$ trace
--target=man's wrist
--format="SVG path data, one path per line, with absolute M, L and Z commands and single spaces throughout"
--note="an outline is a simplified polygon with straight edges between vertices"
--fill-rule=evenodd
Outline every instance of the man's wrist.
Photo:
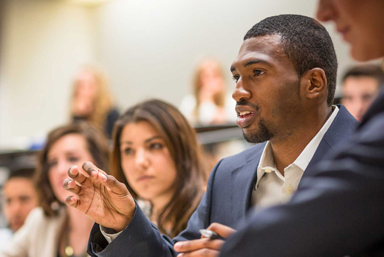
M 117 224 L 116 225 L 118 226 L 114 226 L 110 228 L 107 228 L 114 231 L 114 233 L 118 233 L 124 230 L 131 222 L 133 218 L 136 211 L 136 203 L 135 201 L 131 201 L 133 202 L 133 206 L 131 210 L 131 213 L 123 218 L 122 217 L 122 221 Z

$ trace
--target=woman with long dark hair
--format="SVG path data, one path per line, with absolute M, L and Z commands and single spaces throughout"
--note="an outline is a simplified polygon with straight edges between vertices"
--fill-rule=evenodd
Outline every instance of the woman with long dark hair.
M 113 137 L 113 146 L 110 171 L 112 175 L 120 181 L 125 183 L 134 198 L 148 201 L 150 205 L 150 210 L 148 214 L 149 219 L 156 224 L 161 232 L 171 237 L 175 236 L 185 229 L 188 221 L 201 199 L 205 183 L 203 165 L 200 148 L 194 131 L 182 114 L 174 106 L 159 100 L 147 100 L 130 108 L 115 122 Z

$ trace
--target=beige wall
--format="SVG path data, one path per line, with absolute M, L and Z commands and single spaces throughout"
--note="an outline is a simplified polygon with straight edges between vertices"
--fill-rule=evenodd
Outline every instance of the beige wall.
M 15 0 L 8 0 L 6 8 L 1 52 L 0 117 L 0 146 L 4 147 L 9 145 L 23 147 L 29 144 L 33 138 L 44 136 L 48 130 L 57 125 L 66 121 L 68 117 L 67 111 L 72 77 L 80 64 L 93 61 L 95 54 L 92 15 L 88 9 L 59 1 Z
M 190 91 L 190 85 L 193 68 L 199 59 L 206 55 L 216 56 L 222 63 L 227 72 L 228 84 L 232 90 L 234 84 L 230 77 L 229 66 L 237 54 L 244 35 L 255 23 L 268 16 L 286 13 L 293 13 L 314 16 L 316 1 L 300 0 L 241 0 L 237 1 L 209 0 L 110 0 L 105 4 L 91 8 L 70 4 L 66 1 L 52 0 L 8 0 L 5 19 L 5 32 L 1 51 L 0 96 L 0 146 L 13 145 L 25 146 L 32 139 L 43 135 L 53 127 L 66 121 L 71 79 L 80 65 L 88 62 L 97 61 L 105 67 L 111 79 L 112 90 L 118 101 L 119 106 L 123 109 L 145 98 L 158 97 L 179 105 L 181 98 Z M 338 55 L 341 71 L 351 62 L 347 47 L 335 33 L 333 26 L 327 26 L 333 38 Z

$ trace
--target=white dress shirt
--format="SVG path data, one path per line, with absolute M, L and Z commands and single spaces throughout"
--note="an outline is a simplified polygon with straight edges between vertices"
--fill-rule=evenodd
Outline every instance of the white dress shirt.
M 292 195 L 297 189 L 304 172 L 317 149 L 324 135 L 327 131 L 335 118 L 339 110 L 338 106 L 334 106 L 334 109 L 331 115 L 320 130 L 304 149 L 294 162 L 286 167 L 284 170 L 284 176 L 277 170 L 271 148 L 270 142 L 267 142 L 260 159 L 259 165 L 257 169 L 257 180 L 252 195 L 252 204 L 256 207 L 256 211 L 266 207 L 287 202 L 289 201 Z

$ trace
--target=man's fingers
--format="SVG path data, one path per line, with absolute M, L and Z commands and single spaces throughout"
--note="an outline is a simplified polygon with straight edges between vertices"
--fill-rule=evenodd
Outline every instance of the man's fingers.
M 79 195 L 79 194 L 81 191 L 81 186 L 77 185 L 74 180 L 69 179 L 65 179 L 63 183 L 63 188 L 70 192 L 74 193 L 75 194 Z
M 98 171 L 96 173 L 92 173 L 92 178 L 98 180 L 102 185 L 106 186 L 108 190 L 112 191 L 113 193 L 121 195 L 125 195 L 129 194 L 129 192 L 127 188 L 124 183 L 119 182 L 116 178 L 111 175 L 108 175 Z
M 72 207 L 77 208 L 78 204 L 78 200 L 76 196 L 68 196 L 65 201 L 67 205 Z
M 90 177 L 94 177 L 99 171 L 102 171 L 96 167 L 92 162 L 88 161 L 83 163 L 82 168 Z
M 176 256 L 178 257 L 217 257 L 219 255 L 219 251 L 215 250 L 207 249 L 201 249 L 199 250 L 185 253 L 181 253 Z
M 219 239 L 213 240 L 205 238 L 201 239 L 187 241 L 177 242 L 174 246 L 175 251 L 180 252 L 190 252 L 205 249 L 217 250 L 221 249 L 221 248 L 224 243 L 224 241 Z
M 68 176 L 80 184 L 84 184 L 87 180 L 88 179 L 80 170 L 77 166 L 73 166 L 69 168 L 68 172 Z
M 83 174 L 80 171 L 76 166 L 72 167 L 69 171 L 69 176 L 79 183 L 84 180 L 83 184 L 88 180 L 93 182 L 98 181 L 103 185 L 109 190 L 116 194 L 121 195 L 125 195 L 123 196 L 130 194 L 125 184 L 121 183 L 114 177 L 105 173 L 105 172 L 98 168 L 91 162 L 88 161 L 83 163 L 82 168 L 89 176 L 88 178 Z
M 217 233 L 220 236 L 225 239 L 229 237 L 237 231 L 235 230 L 230 227 L 217 223 L 212 223 L 207 229 Z
M 108 187 L 111 191 L 117 194 L 124 195 L 130 194 L 125 184 L 120 182 L 114 177 L 111 175 L 104 175 L 107 179 L 104 185 Z

